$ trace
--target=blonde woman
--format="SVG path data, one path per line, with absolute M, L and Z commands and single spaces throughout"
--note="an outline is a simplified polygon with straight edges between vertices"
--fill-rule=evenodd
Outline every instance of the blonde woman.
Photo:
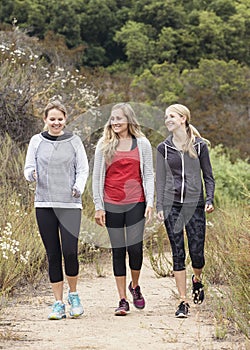
M 204 287 L 202 281 L 202 270 L 205 264 L 204 254 L 205 232 L 205 212 L 210 213 L 214 210 L 213 204 L 215 183 L 214 182 L 207 144 L 207 140 L 203 139 L 197 130 L 190 123 L 191 116 L 189 110 L 186 106 L 179 104 L 173 104 L 168 107 L 165 112 L 165 124 L 170 134 L 167 139 L 160 143 L 157 148 L 156 184 L 157 198 L 157 213 L 159 220 L 164 221 L 166 229 L 172 249 L 174 274 L 176 283 L 180 298 L 180 303 L 175 314 L 176 317 L 184 318 L 188 316 L 189 305 L 187 300 L 186 289 L 185 253 L 184 240 L 184 226 L 187 234 L 189 252 L 192 264 L 193 271 L 192 280 L 192 295 L 194 303 L 199 304 L 203 302 L 204 298 Z M 205 186 L 206 195 L 204 199 L 202 179 L 202 173 Z
M 139 280 L 143 257 L 143 235 L 145 220 L 151 221 L 154 196 L 154 180 L 151 144 L 141 131 L 133 109 L 129 103 L 120 103 L 113 106 L 110 116 L 104 128 L 103 135 L 99 141 L 96 148 L 93 173 L 93 196 L 95 207 L 95 220 L 98 225 L 107 227 L 112 247 L 113 269 L 119 296 L 119 305 L 115 310 L 115 315 L 124 316 L 129 312 L 129 304 L 127 300 L 126 287 L 126 253 L 128 253 L 131 276 L 131 281 L 128 288 L 132 295 L 134 307 L 142 310 L 146 304 L 139 285 Z
M 84 190 L 89 170 L 88 162 L 85 149 L 80 138 L 65 129 L 67 118 L 67 112 L 65 107 L 60 101 L 56 100 L 48 103 L 45 108 L 43 118 L 45 131 L 33 136 L 30 141 L 27 152 L 24 170 L 25 178 L 30 182 L 36 182 L 35 207 L 38 227 L 47 254 L 49 269 L 49 277 L 55 300 L 47 318 L 51 320 L 66 318 L 65 307 L 63 300 L 63 290 L 64 282 L 62 260 L 63 255 L 65 272 L 69 286 L 68 301 L 70 305 L 69 316 L 76 318 L 83 314 L 83 309 L 77 289 L 77 284 L 79 268 L 78 255 L 78 238 L 80 229 L 82 202 L 81 196 Z

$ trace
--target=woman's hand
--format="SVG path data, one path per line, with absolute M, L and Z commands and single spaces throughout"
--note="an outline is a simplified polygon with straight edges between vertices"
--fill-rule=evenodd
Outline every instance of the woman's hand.
M 159 211 L 157 214 L 157 217 L 159 221 L 164 221 L 164 215 L 163 211 Z
M 146 206 L 146 207 L 145 211 L 144 216 L 146 219 L 146 224 L 150 223 L 152 220 L 152 214 L 153 208 L 149 206 Z
M 81 196 L 81 192 L 76 188 L 73 188 L 72 192 L 72 196 L 76 198 L 79 198 Z
M 104 210 L 97 210 L 95 213 L 95 220 L 97 224 L 103 227 L 104 225 L 105 227 L 106 221 L 106 215 Z
M 205 212 L 210 213 L 214 211 L 214 206 L 211 204 L 206 204 L 205 207 Z

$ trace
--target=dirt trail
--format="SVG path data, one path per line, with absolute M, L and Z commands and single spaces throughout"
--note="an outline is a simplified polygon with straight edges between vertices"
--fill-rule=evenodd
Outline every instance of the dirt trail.
M 228 334 L 225 340 L 217 341 L 214 337 L 215 331 L 214 322 L 209 312 L 209 297 L 201 306 L 191 305 L 190 315 L 188 319 L 175 319 L 174 314 L 177 301 L 174 295 L 175 287 L 173 278 L 157 278 L 150 266 L 149 262 L 145 256 L 142 272 L 141 283 L 142 291 L 146 300 L 146 308 L 140 311 L 134 308 L 129 294 L 131 313 L 125 317 L 114 316 L 113 312 L 118 302 L 118 298 L 110 262 L 103 264 L 103 270 L 106 276 L 102 278 L 96 276 L 94 265 L 86 266 L 81 273 L 78 289 L 84 306 L 85 314 L 79 319 L 72 319 L 68 318 L 58 321 L 50 321 L 46 319 L 53 299 L 47 281 L 42 289 L 32 295 L 23 294 L 11 301 L 0 317 L 0 332 L 14 336 L 16 340 L 0 340 L 0 349 L 11 349 L 32 350 L 49 349 L 56 350 L 67 349 L 71 350 L 90 349 L 106 350 L 131 349 L 157 349 L 178 350 L 182 349 L 195 350 L 250 350 L 249 346 L 243 338 L 238 335 Z M 68 293 L 65 286 L 65 298 Z

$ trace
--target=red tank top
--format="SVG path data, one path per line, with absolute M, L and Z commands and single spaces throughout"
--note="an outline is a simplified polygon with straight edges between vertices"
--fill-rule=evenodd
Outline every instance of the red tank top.
M 140 163 L 138 147 L 137 147 L 132 150 L 128 151 L 116 151 L 112 163 L 107 167 L 105 180 L 104 187 L 104 201 L 109 203 L 118 204 L 128 204 L 140 202 L 144 202 L 145 200 L 142 182 L 140 167 Z

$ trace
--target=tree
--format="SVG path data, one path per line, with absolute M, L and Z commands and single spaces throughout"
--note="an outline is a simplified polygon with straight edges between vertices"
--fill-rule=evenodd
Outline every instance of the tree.
M 163 27 L 171 27 L 175 29 L 180 28 L 184 26 L 186 17 L 185 12 L 183 6 L 180 1 L 176 0 L 141 0 L 139 1 L 134 1 L 130 14 L 130 19 L 135 21 L 150 25 L 160 32 Z
M 246 157 L 250 150 L 248 140 L 249 136 L 248 133 L 250 120 L 249 116 L 250 107 L 249 103 L 250 99 L 250 71 L 248 67 L 241 65 L 235 61 L 210 60 L 204 59 L 200 63 L 198 68 L 191 70 L 184 71 L 182 74 L 182 80 L 184 85 L 183 94 L 183 100 L 193 111 L 193 123 L 197 126 L 201 133 L 211 141 L 213 145 L 222 143 L 225 147 L 241 149 L 242 157 Z
M 143 68 L 147 66 L 148 62 L 153 58 L 154 54 L 154 42 L 151 38 L 153 30 L 151 26 L 139 23 L 132 21 L 128 21 L 121 29 L 121 30 L 116 32 L 115 39 L 118 43 L 122 43 L 124 46 L 124 50 L 127 57 L 130 65 L 133 70 L 138 70 Z
M 183 87 L 180 77 L 180 72 L 176 65 L 165 62 L 162 64 L 157 64 L 153 65 L 151 69 L 145 69 L 143 73 L 134 79 L 134 80 L 132 85 L 142 90 L 144 98 L 144 101 L 151 104 L 159 107 L 164 108 L 169 104 L 173 103 L 179 100 L 182 93 Z

